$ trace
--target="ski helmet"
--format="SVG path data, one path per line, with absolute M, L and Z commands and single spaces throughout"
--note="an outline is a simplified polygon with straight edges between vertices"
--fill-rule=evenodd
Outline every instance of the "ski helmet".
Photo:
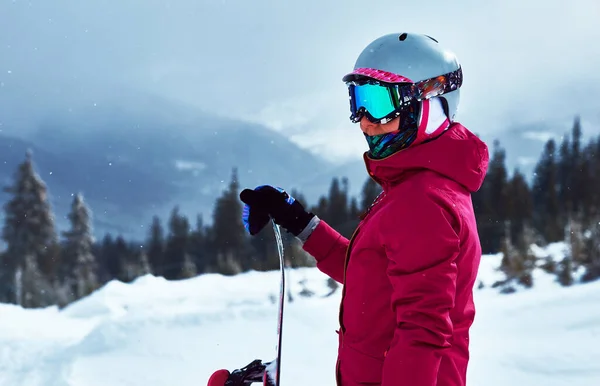
M 386 122 L 400 115 L 399 111 L 403 105 L 408 105 L 411 100 L 425 100 L 436 97 L 440 98 L 445 113 L 449 121 L 453 122 L 457 113 L 460 97 L 460 88 L 462 84 L 462 69 L 455 55 L 441 46 L 438 41 L 428 35 L 404 32 L 384 35 L 371 42 L 361 53 L 357 59 L 353 71 L 343 77 L 343 81 L 349 84 L 353 82 L 370 80 L 390 85 L 397 85 L 397 95 L 394 101 L 395 114 L 389 112 L 384 119 L 374 119 L 380 122 Z M 361 106 L 352 106 L 351 100 L 352 120 L 357 123 L 357 111 Z M 363 106 L 363 111 L 369 110 L 369 106 Z M 371 119 L 377 112 L 366 111 L 371 113 Z M 375 98 L 368 98 L 371 102 Z M 373 109 L 378 108 L 373 104 Z

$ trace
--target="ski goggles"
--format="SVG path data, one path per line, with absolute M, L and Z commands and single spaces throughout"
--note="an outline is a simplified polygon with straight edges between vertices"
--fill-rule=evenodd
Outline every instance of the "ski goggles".
M 414 103 L 453 91 L 461 87 L 462 83 L 462 70 L 460 66 L 456 71 L 414 83 L 389 83 L 370 78 L 366 78 L 347 82 L 349 93 L 351 115 L 350 120 L 354 123 L 358 123 L 364 116 L 373 123 L 386 123 L 398 117 L 402 111 Z

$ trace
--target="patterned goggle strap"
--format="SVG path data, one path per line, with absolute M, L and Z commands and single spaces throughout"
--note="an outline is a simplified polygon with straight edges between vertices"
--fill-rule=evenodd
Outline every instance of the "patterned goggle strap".
M 441 95 L 458 89 L 462 84 L 462 70 L 460 66 L 456 71 L 414 83 L 389 83 L 372 79 L 348 82 L 350 100 L 351 120 L 357 124 L 365 115 L 372 123 L 386 123 L 400 115 L 400 112 L 418 101 Z
M 453 91 L 461 87 L 463 82 L 463 76 L 462 69 L 460 66 L 458 69 L 452 72 L 408 85 L 399 87 L 399 91 L 401 90 L 402 96 L 406 96 L 414 98 L 418 100 L 424 100 Z

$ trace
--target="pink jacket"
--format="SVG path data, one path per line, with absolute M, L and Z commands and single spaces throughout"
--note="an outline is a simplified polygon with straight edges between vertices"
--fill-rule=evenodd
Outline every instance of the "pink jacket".
M 465 385 L 469 353 L 469 329 L 474 319 L 475 311 L 472 292 L 480 261 L 481 249 L 470 194 L 479 189 L 486 174 L 488 162 L 488 150 L 485 144 L 460 124 L 454 123 L 443 135 L 432 141 L 402 151 L 382 160 L 374 160 L 364 157 L 368 172 L 383 188 L 383 193 L 357 228 L 350 240 L 342 236 L 322 220 L 304 243 L 304 249 L 314 257 L 320 270 L 344 285 L 339 315 L 340 324 L 338 357 L 336 375 L 338 385 L 429 386 Z

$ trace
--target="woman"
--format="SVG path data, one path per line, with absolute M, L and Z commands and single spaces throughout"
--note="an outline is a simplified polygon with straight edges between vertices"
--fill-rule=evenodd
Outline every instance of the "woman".
M 350 93 L 351 121 L 359 124 L 370 149 L 363 156 L 368 173 L 382 188 L 382 192 L 363 217 L 352 238 L 348 240 L 281 189 L 268 186 L 242 190 L 240 197 L 245 204 L 244 221 L 249 232 L 256 235 L 271 218 L 302 241 L 304 249 L 316 259 L 318 269 L 344 285 L 340 310 L 339 344 L 336 377 L 338 385 L 430 386 L 465 385 L 469 353 L 469 331 L 475 312 L 472 293 L 481 257 L 481 250 L 470 193 L 479 190 L 487 171 L 488 157 L 487 145 L 455 120 L 462 81 L 462 70 L 455 56 L 441 47 L 437 41 L 427 35 L 403 33 L 382 36 L 367 46 L 359 56 L 352 72 L 343 77 Z

